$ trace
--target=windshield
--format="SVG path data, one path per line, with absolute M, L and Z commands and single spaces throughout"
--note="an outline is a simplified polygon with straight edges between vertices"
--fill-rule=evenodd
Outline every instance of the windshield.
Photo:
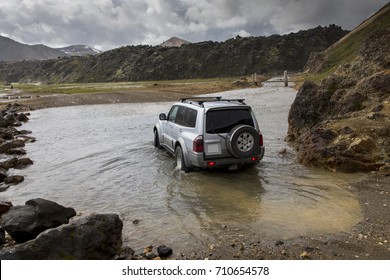
M 249 109 L 224 109 L 222 110 L 211 110 L 207 112 L 206 117 L 206 133 L 212 134 L 223 133 L 227 133 L 234 127 L 238 125 L 249 125 L 254 127 L 254 124 L 251 113 Z

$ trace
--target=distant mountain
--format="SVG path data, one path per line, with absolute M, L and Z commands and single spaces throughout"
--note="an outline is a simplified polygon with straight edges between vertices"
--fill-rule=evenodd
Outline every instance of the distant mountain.
M 58 50 L 66 54 L 66 55 L 75 56 L 93 55 L 101 53 L 101 51 L 94 48 L 90 46 L 86 45 L 72 45 L 70 46 L 69 46 L 61 48 L 57 48 L 57 50 Z
M 41 44 L 35 45 L 29 45 L 20 43 L 4 36 L 0 36 L 0 61 L 9 61 L 32 60 L 40 60 L 53 58 L 57 58 L 66 55 L 60 51 L 46 46 Z
M 163 42 L 160 46 L 165 47 L 179 47 L 185 44 L 190 44 L 191 42 L 175 37 L 173 37 L 169 39 L 168 40 Z
M 0 61 L 10 61 L 33 60 L 40 60 L 53 59 L 61 57 L 74 56 L 94 55 L 102 52 L 90 46 L 84 45 L 73 45 L 61 48 L 51 48 L 42 44 L 34 45 L 23 44 L 9 38 L 0 35 Z

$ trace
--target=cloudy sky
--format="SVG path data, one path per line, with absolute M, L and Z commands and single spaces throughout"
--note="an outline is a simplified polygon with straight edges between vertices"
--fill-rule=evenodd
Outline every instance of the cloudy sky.
M 236 36 L 265 36 L 273 34 L 284 34 L 314 27 L 321 25 L 337 24 L 348 30 L 352 29 L 387 3 L 387 0 L 204 0 L 50 0 L 0 0 L 0 35 L 5 36 L 26 44 L 37 44 L 41 43 L 53 47 L 61 47 L 73 44 L 87 44 L 102 50 L 106 50 L 126 45 L 135 45 L 142 44 L 155 45 L 175 36 L 194 42 L 207 41 L 223 41 Z

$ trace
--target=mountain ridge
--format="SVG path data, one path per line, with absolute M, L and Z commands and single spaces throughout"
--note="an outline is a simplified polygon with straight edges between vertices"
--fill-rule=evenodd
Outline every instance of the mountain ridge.
M 35 60 L 39 60 L 54 59 L 60 57 L 68 56 L 93 55 L 101 52 L 89 46 L 85 45 L 71 45 L 66 47 L 58 48 L 52 48 L 42 44 L 37 44 L 33 45 L 25 44 L 18 42 L 10 38 L 0 35 L 0 61 L 12 61 Z
M 30 60 L 45 59 L 56 58 L 65 55 L 60 51 L 41 44 L 31 45 L 23 44 L 16 41 L 12 39 L 0 35 L 0 61 L 11 61 Z
M 15 62 L 0 62 L 0 79 L 9 82 L 33 82 L 56 83 L 91 82 L 113 82 L 151 80 L 164 80 L 227 77 L 233 77 L 249 75 L 254 73 L 263 74 L 279 74 L 285 70 L 296 72 L 302 71 L 311 53 L 322 51 L 349 32 L 336 25 L 330 25 L 326 27 L 319 26 L 315 28 L 285 35 L 278 35 L 254 37 L 238 37 L 222 42 L 207 41 L 182 45 L 178 48 L 142 45 L 136 46 L 127 46 L 104 52 L 94 56 L 74 57 L 66 57 L 41 61 Z

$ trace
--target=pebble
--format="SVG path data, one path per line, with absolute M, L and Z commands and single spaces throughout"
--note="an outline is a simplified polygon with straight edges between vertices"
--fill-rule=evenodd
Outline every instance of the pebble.
M 281 246 L 285 243 L 284 242 L 280 240 L 276 242 L 275 245 L 276 246 Z
M 146 259 L 151 260 L 156 258 L 157 256 L 152 252 L 147 253 L 145 255 Z
M 153 248 L 153 246 L 149 245 L 151 246 L 146 247 L 144 250 L 144 254 L 146 254 L 152 252 Z
M 300 258 L 304 259 L 308 259 L 311 257 L 309 255 L 306 251 L 300 254 Z
M 157 249 L 158 255 L 162 258 L 166 258 L 170 256 L 171 254 L 172 256 L 173 251 L 172 249 L 164 245 L 160 245 L 160 247 L 159 245 Z
M 287 154 L 287 149 L 286 148 L 282 148 L 277 152 L 282 155 Z

